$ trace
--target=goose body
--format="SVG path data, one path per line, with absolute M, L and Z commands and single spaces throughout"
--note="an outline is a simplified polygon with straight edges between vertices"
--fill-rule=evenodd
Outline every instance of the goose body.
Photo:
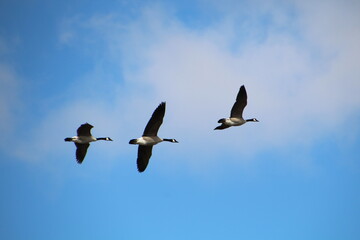
M 222 123 L 228 126 L 238 126 L 242 125 L 246 123 L 246 122 L 247 121 L 242 118 L 236 118 L 232 117 L 234 118 L 227 118 L 221 119 L 217 122 L 220 123 Z
M 166 103 L 162 102 L 155 110 L 146 126 L 142 137 L 135 139 L 131 139 L 128 144 L 135 144 L 139 145 L 138 149 L 137 166 L 139 172 L 144 172 L 149 162 L 149 160 L 152 154 L 152 150 L 153 146 L 161 142 L 166 141 L 174 143 L 178 143 L 178 141 L 174 139 L 161 138 L 156 135 L 163 121 L 163 118 L 165 113 L 165 109 Z
M 75 136 L 71 138 L 66 138 L 65 141 L 70 141 L 75 143 L 84 144 L 96 141 L 98 140 L 94 137 L 92 136 Z
M 247 119 L 245 120 L 242 115 L 243 115 L 243 111 L 247 104 L 247 94 L 244 85 L 242 85 L 239 90 L 236 100 L 231 110 L 231 113 L 229 118 L 223 118 L 217 121 L 222 124 L 214 129 L 215 130 L 220 130 L 228 128 L 234 126 L 239 126 L 244 124 L 247 122 L 257 122 L 259 121 L 255 118 Z
M 130 141 L 130 144 L 136 144 L 144 146 L 152 146 L 164 141 L 168 141 L 173 142 L 174 139 L 164 139 L 157 136 L 144 136 Z
M 65 141 L 70 142 L 74 142 L 76 146 L 76 160 L 80 165 L 83 161 L 86 155 L 88 147 L 90 146 L 90 142 L 98 141 L 99 140 L 112 141 L 112 139 L 108 137 L 104 137 L 96 138 L 95 137 L 91 135 L 91 128 L 93 128 L 93 126 L 87 123 L 85 123 L 80 126 L 77 130 L 77 136 L 69 137 L 64 139 Z

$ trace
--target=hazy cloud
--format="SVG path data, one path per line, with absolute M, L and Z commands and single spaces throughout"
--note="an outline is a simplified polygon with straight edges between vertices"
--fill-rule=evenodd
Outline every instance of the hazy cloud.
M 124 21 L 115 14 L 94 16 L 89 19 L 76 18 L 66 23 L 59 40 L 66 44 L 76 36 L 79 43 L 93 37 L 92 45 L 96 43 L 102 55 L 101 61 L 107 61 L 122 69 L 118 82 L 111 82 L 114 96 L 111 100 L 89 99 L 90 104 L 79 97 L 59 111 L 51 112 L 41 128 L 39 138 L 55 125 L 65 125 L 72 128 L 86 118 L 100 129 L 126 144 L 128 139 L 140 136 L 147 121 L 155 107 L 164 99 L 168 102 L 165 122 L 159 134 L 165 137 L 175 137 L 182 143 L 178 148 L 170 148 L 172 152 L 185 158 L 196 151 L 207 156 L 216 155 L 219 148 L 229 152 L 241 150 L 245 154 L 255 154 L 268 149 L 281 149 L 285 146 L 297 144 L 304 146 L 310 145 L 329 131 L 335 131 L 349 116 L 359 112 L 360 102 L 358 97 L 360 69 L 356 66 L 359 61 L 359 6 L 349 2 L 307 3 L 295 1 L 291 4 L 284 4 L 279 7 L 273 1 L 260 8 L 248 2 L 250 12 L 228 10 L 224 7 L 219 8 L 217 21 L 210 25 L 194 29 L 182 23 L 180 19 L 160 8 L 145 8 L 131 21 Z M 261 123 L 250 123 L 242 127 L 218 132 L 213 131 L 218 119 L 228 116 L 238 90 L 243 83 L 248 91 L 248 105 L 244 113 L 245 117 L 257 117 Z M 102 80 L 96 83 L 100 88 L 106 81 L 101 74 L 95 77 Z M 124 147 L 113 150 L 113 154 L 128 150 Z M 264 16 L 268 18 L 267 25 L 262 23 Z M 96 64 L 102 68 L 106 73 L 106 65 Z M 89 110 L 88 105 L 95 106 Z
M 234 43 L 238 37 L 233 26 L 240 21 L 233 15 L 233 22 L 229 19 L 210 28 L 195 31 L 184 26 L 177 19 L 152 12 L 144 14 L 138 29 L 134 29 L 129 42 L 135 44 L 128 49 L 142 49 L 134 52 L 142 64 L 137 70 L 129 74 L 130 81 L 137 81 L 152 87 L 156 96 L 160 96 L 172 102 L 174 110 L 178 115 L 176 125 L 199 130 L 189 133 L 200 138 L 204 133 L 200 129 L 209 122 L 208 118 L 216 120 L 229 112 L 238 88 L 242 84 L 246 84 L 249 92 L 249 105 L 244 114 L 251 116 L 259 116 L 261 122 L 250 139 L 268 139 L 263 143 L 267 146 L 274 144 L 287 144 L 291 141 L 308 142 L 322 136 L 323 132 L 334 128 L 339 125 L 351 114 L 359 110 L 360 99 L 355 97 L 359 87 L 359 69 L 355 67 L 360 55 L 357 42 L 348 39 L 358 39 L 358 22 L 354 13 L 341 19 L 342 24 L 338 25 L 339 17 L 348 13 L 343 10 L 354 6 L 343 4 L 340 9 L 335 1 L 327 6 L 328 11 L 320 16 L 327 20 L 317 23 L 318 11 L 322 6 L 310 5 L 299 8 L 291 30 L 287 29 L 267 32 L 263 40 L 259 42 L 254 32 L 259 30 L 246 29 L 250 37 L 243 37 L 237 47 L 238 51 L 233 51 L 229 43 Z M 276 12 L 270 15 L 275 19 L 269 29 L 281 29 L 288 14 Z M 327 41 L 341 29 L 342 37 L 336 39 L 336 45 L 332 48 L 327 47 L 333 40 Z M 276 7 L 268 6 L 262 12 L 270 11 Z M 149 38 L 154 40 L 151 46 L 148 42 Z M 144 38 L 144 44 L 137 43 Z M 315 34 L 321 32 L 321 38 Z M 256 15 L 248 18 L 256 19 Z M 221 37 L 216 35 L 229 34 Z M 344 30 L 341 25 L 347 26 Z M 235 140 L 229 137 L 229 141 Z

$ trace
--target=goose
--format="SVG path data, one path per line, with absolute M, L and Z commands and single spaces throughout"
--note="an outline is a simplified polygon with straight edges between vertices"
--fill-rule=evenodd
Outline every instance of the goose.
M 99 141 L 97 140 L 113 141 L 111 138 L 107 137 L 102 137 L 96 138 L 92 136 L 90 131 L 93 126 L 88 123 L 85 123 L 80 126 L 77 130 L 77 136 L 65 138 L 64 140 L 67 142 L 74 142 L 76 146 L 76 157 L 77 163 L 81 164 L 83 161 L 87 152 L 87 150 L 90 144 L 90 142 Z
M 259 122 L 256 118 L 246 119 L 246 120 L 242 117 L 243 111 L 247 104 L 247 94 L 244 85 L 242 85 L 239 90 L 236 100 L 231 110 L 230 118 L 222 118 L 217 122 L 222 124 L 221 125 L 216 127 L 214 130 L 222 130 L 228 128 L 232 126 L 239 126 L 244 124 L 247 122 Z
M 166 104 L 165 102 L 161 102 L 157 108 L 156 108 L 147 124 L 143 133 L 142 137 L 135 139 L 131 139 L 128 144 L 135 144 L 139 145 L 138 147 L 137 168 L 139 172 L 144 172 L 149 162 L 149 160 L 152 154 L 152 150 L 153 146 L 161 142 L 165 141 L 174 143 L 178 143 L 178 141 L 174 139 L 161 138 L 156 135 L 162 123 L 165 112 L 165 108 Z

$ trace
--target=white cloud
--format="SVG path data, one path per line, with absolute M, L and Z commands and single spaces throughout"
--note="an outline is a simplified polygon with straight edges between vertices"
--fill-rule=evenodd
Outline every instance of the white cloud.
M 145 59 L 148 64 L 142 67 L 142 71 L 136 72 L 132 78 L 153 86 L 157 95 L 173 101 L 177 108 L 176 113 L 183 113 L 183 117 L 179 117 L 178 124 L 195 128 L 203 125 L 201 118 L 212 120 L 222 107 L 225 111 L 221 116 L 228 113 L 239 86 L 245 82 L 249 92 L 249 105 L 245 113 L 251 111 L 256 115 L 261 115 L 263 120 L 259 127 L 263 131 L 254 137 L 259 138 L 263 132 L 267 132 L 268 144 L 279 142 L 286 143 L 305 135 L 307 141 L 309 136 L 314 140 L 323 131 L 335 127 L 348 116 L 349 112 L 359 109 L 359 100 L 354 97 L 359 89 L 359 71 L 353 63 L 357 62 L 358 50 L 357 41 L 347 41 L 352 37 L 352 33 L 358 26 L 358 21 L 352 22 L 351 17 L 345 24 L 354 26 L 348 28 L 348 33 L 342 28 L 342 33 L 349 37 L 338 38 L 343 42 L 332 53 L 327 47 L 323 48 L 321 40 L 316 41 L 308 36 L 307 28 L 314 28 L 315 23 L 299 26 L 298 30 L 303 32 L 305 38 L 309 38 L 309 42 L 303 42 L 301 38 L 288 33 L 269 32 L 264 42 L 252 44 L 247 43 L 238 54 L 227 50 L 227 46 L 221 45 L 233 41 L 228 39 L 222 42 L 214 36 L 216 32 L 224 33 L 222 29 L 211 29 L 210 31 L 196 32 L 187 29 L 180 24 L 166 24 L 175 22 L 166 18 L 158 21 L 163 23 L 162 30 L 157 29 L 162 38 L 148 49 L 139 54 L 138 58 Z M 324 35 L 330 36 L 336 34 L 337 28 L 328 28 Z M 331 26 L 338 19 L 328 19 Z M 308 19 L 316 16 L 303 14 Z M 346 57 L 349 53 L 353 54 L 351 60 Z M 143 19 L 144 24 L 152 21 L 148 19 Z M 319 54 L 313 51 L 315 47 L 319 50 Z M 350 109 L 345 113 L 344 105 Z M 335 4 L 331 9 L 337 9 Z M 196 123 L 195 119 L 201 120 Z M 353 93 L 349 96 L 349 91 Z M 347 59 L 348 63 L 343 62 Z
M 359 20 L 355 13 L 358 8 L 349 3 L 330 2 L 326 6 L 326 13 L 323 5 L 297 2 L 293 7 L 298 12 L 292 16 L 286 12 L 289 6 L 278 8 L 274 2 L 258 11 L 254 5 L 244 20 L 233 11 L 212 25 L 194 30 L 182 24 L 180 20 L 158 8 L 147 8 L 133 21 L 125 24 L 113 15 L 93 17 L 84 24 L 75 24 L 71 27 L 92 29 L 93 33 L 86 32 L 84 38 L 98 36 L 95 40 L 103 44 L 100 48 L 105 50 L 103 57 L 122 67 L 124 81 L 113 86 L 117 95 L 113 100 L 89 99 L 89 103 L 78 97 L 62 109 L 49 113 L 39 132 L 39 142 L 47 143 L 41 138 L 52 128 L 62 125 L 64 129 L 77 128 L 74 123 L 81 124 L 84 119 L 114 138 L 121 139 L 112 153 L 126 152 L 127 139 L 140 136 L 150 115 L 160 101 L 166 100 L 168 104 L 164 123 L 158 134 L 164 137 L 175 137 L 182 143 L 175 147 L 171 147 L 171 153 L 193 162 L 192 154 L 198 153 L 197 162 L 207 161 L 204 156 L 215 156 L 220 150 L 252 155 L 273 148 L 280 150 L 285 146 L 310 145 L 330 131 L 341 131 L 341 126 L 346 118 L 359 111 L 360 101 L 357 95 L 360 89 L 359 82 L 360 71 L 356 66 L 359 61 Z M 257 117 L 260 122 L 218 132 L 213 130 L 219 118 L 227 117 L 241 84 L 246 86 L 248 93 L 248 105 L 244 113 L 245 117 Z M 257 25 L 260 29 L 252 29 L 251 21 L 259 21 L 256 15 L 269 13 L 273 20 L 270 27 Z M 65 32 L 62 38 L 66 44 L 70 35 Z M 95 78 L 104 79 L 101 70 Z M 261 31 L 265 32 L 261 40 L 258 36 Z M 108 82 L 96 82 L 101 87 Z M 75 29 L 77 38 L 81 31 Z M 61 136 L 53 136 L 53 142 Z
M 211 28 L 196 30 L 188 29 L 171 17 L 160 15 L 160 19 L 154 20 L 154 16 L 142 19 L 142 27 L 135 36 L 137 41 L 141 39 L 148 40 L 147 36 L 142 36 L 144 26 L 157 30 L 152 33 L 159 36 L 150 47 L 137 52 L 137 59 L 145 59 L 146 64 L 138 71 L 132 73 L 129 78 L 151 86 L 155 94 L 169 101 L 169 111 L 173 111 L 171 122 L 175 134 L 189 139 L 189 147 L 203 151 L 211 151 L 208 146 L 199 147 L 198 142 L 204 138 L 216 135 L 217 139 L 209 139 L 210 145 L 226 145 L 234 142 L 245 151 L 256 152 L 274 147 L 284 147 L 290 144 L 311 145 L 330 131 L 334 132 L 341 131 L 341 126 L 349 116 L 359 111 L 360 103 L 357 93 L 360 89 L 359 68 L 355 66 L 359 61 L 360 54 L 358 45 L 359 25 L 357 11 L 351 10 L 350 16 L 341 19 L 342 24 L 337 23 L 339 17 L 347 14 L 347 11 L 337 12 L 339 3 L 333 2 L 327 6 L 329 11 L 320 16 L 326 19 L 326 27 L 317 21 L 318 11 L 322 12 L 322 5 L 315 9 L 300 8 L 298 17 L 294 20 L 298 25 L 290 22 L 291 29 L 270 31 L 277 28 L 273 25 L 263 41 L 253 38 L 250 30 L 250 38 L 240 42 L 239 51 L 231 51 L 227 44 L 236 42 L 233 26 L 239 23 L 235 16 L 233 22 L 229 19 Z M 222 133 L 209 133 L 219 118 L 227 116 L 239 87 L 242 83 L 246 85 L 249 95 L 249 103 L 244 116 L 259 118 L 260 122 L 256 127 L 249 124 L 241 129 L 226 130 Z M 341 10 L 353 8 L 353 4 L 342 4 Z M 280 24 L 282 28 L 285 21 L 277 20 L 272 24 Z M 340 32 L 343 37 L 331 38 Z M 329 16 L 324 16 L 330 11 L 336 12 Z M 285 19 L 283 12 L 278 19 Z M 228 23 L 232 27 L 224 28 Z M 268 7 L 269 11 L 276 7 Z

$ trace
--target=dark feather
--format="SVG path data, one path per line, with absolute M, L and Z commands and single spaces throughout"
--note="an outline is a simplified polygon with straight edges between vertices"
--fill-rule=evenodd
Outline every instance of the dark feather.
M 77 136 L 91 136 L 91 132 L 90 131 L 92 127 L 93 129 L 93 126 L 87 123 L 83 124 L 77 129 Z
M 233 106 L 231 110 L 231 114 L 230 117 L 233 117 L 242 118 L 243 111 L 247 104 L 247 95 L 246 90 L 243 84 L 240 88 L 240 89 L 237 96 L 236 101 Z
M 88 148 L 90 144 L 88 143 L 83 144 L 75 143 L 77 149 L 76 150 L 76 159 L 79 164 L 81 164 L 83 161 L 86 155 L 87 151 Z
M 229 126 L 228 126 L 224 124 L 223 124 L 219 126 L 214 129 L 215 130 L 221 130 L 231 127 Z
M 137 167 L 139 172 L 144 172 L 149 162 L 149 160 L 152 154 L 152 150 L 153 146 L 145 146 L 139 145 L 138 150 Z
M 157 136 L 157 133 L 163 121 L 163 119 L 165 112 L 165 107 L 166 103 L 164 102 L 162 102 L 155 110 L 152 115 L 146 126 L 144 131 L 143 136 Z

